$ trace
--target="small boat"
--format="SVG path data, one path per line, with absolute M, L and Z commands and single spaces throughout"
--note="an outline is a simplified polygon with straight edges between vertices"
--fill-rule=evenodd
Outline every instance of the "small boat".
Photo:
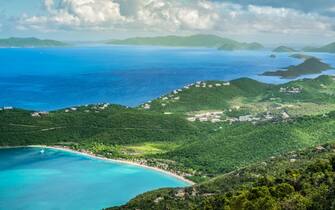
M 41 152 L 39 153 L 44 154 L 45 152 L 45 150 L 43 149 L 39 151 Z

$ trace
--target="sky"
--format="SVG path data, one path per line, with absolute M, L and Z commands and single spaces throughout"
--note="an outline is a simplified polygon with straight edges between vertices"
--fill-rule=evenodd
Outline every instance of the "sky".
M 0 0 L 0 37 L 4 38 L 12 36 L 21 37 L 34 37 L 54 39 L 69 41 L 86 41 L 116 39 L 137 36 L 180 35 L 201 34 L 214 34 L 242 41 L 256 41 L 271 44 L 287 43 L 317 45 L 335 41 L 335 0 Z

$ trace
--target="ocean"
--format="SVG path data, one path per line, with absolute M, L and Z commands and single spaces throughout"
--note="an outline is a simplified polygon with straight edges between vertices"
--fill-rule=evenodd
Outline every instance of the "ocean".
M 66 48 L 0 48 L 0 106 L 11 106 L 30 110 L 49 111 L 78 105 L 102 103 L 106 102 L 134 107 L 195 81 L 212 80 L 229 80 L 246 77 L 269 83 L 281 83 L 289 81 L 274 77 L 258 76 L 263 72 L 273 70 L 297 64 L 303 61 L 290 57 L 287 53 L 277 54 L 277 58 L 270 58 L 272 51 L 245 51 L 227 52 L 204 48 L 177 48 L 118 46 L 79 46 Z M 335 66 L 334 54 L 317 53 L 316 56 Z M 326 75 L 335 71 L 327 71 Z M 318 75 L 310 75 L 307 77 L 314 77 Z

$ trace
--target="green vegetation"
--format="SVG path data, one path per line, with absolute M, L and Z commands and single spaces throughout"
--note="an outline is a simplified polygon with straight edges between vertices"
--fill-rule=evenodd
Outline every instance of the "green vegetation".
M 313 58 L 313 56 L 301 54 L 295 54 L 288 56 L 293 58 L 306 60 L 312 58 Z
M 310 74 L 316 74 L 321 73 L 326 70 L 332 69 L 334 67 L 332 67 L 328 64 L 324 63 L 320 60 L 317 58 L 312 57 L 307 59 L 302 63 L 298 65 L 292 66 L 287 67 L 285 70 L 280 70 L 272 72 L 266 72 L 261 75 L 268 76 L 280 76 L 283 78 L 296 78 L 303 75 Z
M 0 111 L 0 146 L 42 144 L 68 146 L 77 150 L 84 150 L 104 157 L 129 160 L 177 173 L 199 184 L 186 189 L 163 189 L 137 197 L 123 208 L 140 209 L 284 209 L 288 206 L 301 206 L 301 209 L 329 209 L 333 204 L 328 203 L 332 199 L 334 170 L 329 167 L 333 160 L 329 155 L 335 148 L 332 144 L 317 148 L 318 152 L 301 151 L 309 147 L 314 148 L 320 145 L 334 143 L 335 135 L 335 80 L 333 76 L 321 76 L 315 79 L 308 79 L 293 81 L 286 84 L 276 85 L 266 84 L 245 78 L 228 82 L 218 81 L 203 81 L 188 85 L 167 95 L 135 108 L 104 104 L 77 107 L 45 113 L 6 108 Z
M 229 46 L 229 50 L 242 49 L 259 49 L 264 47 L 257 43 L 250 43 L 252 44 L 244 43 L 240 43 L 234 40 L 228 39 L 213 35 L 206 35 L 198 34 L 200 35 L 184 36 L 173 36 L 151 37 L 142 37 L 131 38 L 123 40 L 115 40 L 107 42 L 108 44 L 123 45 L 147 45 L 158 46 L 181 47 L 199 47 L 218 48 L 224 46 Z
M 275 52 L 279 53 L 290 52 L 298 52 L 294 49 L 286 46 L 281 46 L 276 48 L 272 51 Z
M 246 43 L 232 42 L 229 42 L 225 43 L 219 47 L 219 50 L 231 51 L 238 50 L 259 50 L 264 48 L 261 44 L 257 43 Z
M 289 209 L 314 209 L 323 210 L 334 209 L 335 205 L 335 144 L 327 144 L 316 148 L 300 151 L 293 151 L 280 156 L 274 157 L 269 160 L 238 170 L 232 172 L 195 186 L 183 189 L 163 189 L 143 194 L 130 201 L 129 203 L 121 207 L 110 208 L 113 209 L 198 209 L 228 209 L 233 210 L 256 209 L 270 210 Z
M 308 52 L 322 52 L 331 53 L 335 53 L 335 42 L 333 43 L 331 43 L 327 45 L 323 46 L 319 48 L 309 47 L 304 48 L 303 51 Z
M 43 40 L 35 38 L 10 38 L 6 39 L 0 39 L 0 47 L 58 47 L 67 46 L 67 44 L 65 43 L 53 40 Z

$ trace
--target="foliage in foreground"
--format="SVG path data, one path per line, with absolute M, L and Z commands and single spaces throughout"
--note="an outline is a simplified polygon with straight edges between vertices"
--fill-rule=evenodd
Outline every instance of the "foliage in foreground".
M 261 164 L 252 166 L 233 172 L 196 186 L 184 189 L 163 189 L 141 195 L 131 201 L 126 206 L 111 208 L 112 209 L 184 209 L 214 209 L 237 210 L 250 209 L 274 210 L 285 209 L 290 210 L 303 209 L 316 209 L 318 210 L 335 208 L 335 145 L 326 145 L 309 150 L 290 153 L 268 161 Z

